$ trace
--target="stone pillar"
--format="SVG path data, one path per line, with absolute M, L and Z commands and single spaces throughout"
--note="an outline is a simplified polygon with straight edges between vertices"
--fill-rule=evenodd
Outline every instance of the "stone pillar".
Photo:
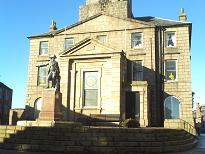
M 62 94 L 59 92 L 55 90 L 51 89 L 44 89 L 42 95 L 42 99 L 43 101 L 41 111 L 39 115 L 39 119 L 37 120 L 44 121 L 60 121 L 62 117 L 61 109 L 62 103 Z
M 148 104 L 148 85 L 147 81 L 132 81 L 131 87 L 131 91 L 134 92 L 139 92 L 140 94 L 140 126 L 144 127 L 148 126 L 149 122 L 148 111 L 149 113 Z

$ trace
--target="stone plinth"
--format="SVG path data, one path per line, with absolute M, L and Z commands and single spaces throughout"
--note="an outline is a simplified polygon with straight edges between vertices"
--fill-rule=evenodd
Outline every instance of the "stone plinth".
M 42 97 L 43 101 L 41 111 L 39 115 L 39 119 L 37 120 L 44 121 L 57 121 L 61 120 L 62 115 L 61 111 L 62 101 L 62 95 L 61 93 L 51 89 L 46 89 L 44 90 L 43 91 Z

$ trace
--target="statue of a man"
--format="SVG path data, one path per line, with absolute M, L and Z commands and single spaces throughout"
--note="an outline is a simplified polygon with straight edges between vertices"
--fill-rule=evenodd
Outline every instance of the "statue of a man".
M 57 58 L 55 57 L 57 56 L 54 55 L 50 56 L 50 60 L 48 68 L 48 73 L 47 84 L 47 88 L 49 88 L 49 81 L 52 81 L 52 88 L 54 88 L 58 91 L 60 91 L 60 71 L 58 63 L 55 59 Z

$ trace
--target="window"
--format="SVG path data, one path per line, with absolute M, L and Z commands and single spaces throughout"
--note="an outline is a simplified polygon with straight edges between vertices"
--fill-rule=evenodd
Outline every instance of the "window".
M 136 60 L 138 61 L 133 61 L 132 65 L 133 63 L 133 81 L 142 81 L 143 79 L 143 61 L 141 60 Z
M 47 70 L 46 66 L 40 66 L 38 69 L 38 85 L 46 85 L 46 82 Z
M 143 43 L 142 45 L 142 33 L 140 32 L 136 32 L 138 33 L 132 33 L 131 36 L 131 47 L 134 48 L 138 48 L 142 47 Z
M 48 54 L 48 42 L 46 41 L 42 41 L 44 42 L 40 42 L 40 48 L 39 55 L 44 55 Z
M 180 104 L 179 100 L 175 97 L 174 96 L 170 96 L 166 98 L 164 102 L 164 118 L 167 119 L 179 119 L 179 110 Z
M 166 32 L 166 47 L 176 47 L 176 33 L 174 32 Z
M 172 81 L 176 80 L 177 73 L 176 70 L 176 60 L 166 60 L 165 63 L 165 79 L 168 81 Z
M 96 38 L 100 41 L 104 43 L 107 42 L 107 36 L 105 35 L 98 35 Z
M 92 107 L 97 106 L 98 102 L 98 72 L 96 71 L 88 71 L 84 72 L 84 106 Z
M 34 104 L 34 118 L 35 120 L 39 118 L 39 116 L 42 106 L 42 98 L 38 98 L 38 100 L 37 98 Z
M 74 43 L 74 38 L 66 38 L 65 41 L 65 49 L 69 49 L 69 48 L 73 47 Z

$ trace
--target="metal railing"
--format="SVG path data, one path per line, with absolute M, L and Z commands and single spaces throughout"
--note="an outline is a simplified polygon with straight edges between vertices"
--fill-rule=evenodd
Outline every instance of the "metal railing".
M 195 136 L 197 135 L 196 132 L 196 130 L 194 126 L 186 121 L 182 119 L 180 119 L 180 127 L 191 134 Z
M 182 119 L 166 119 L 164 125 L 165 123 L 164 127 L 167 128 L 173 128 L 182 129 L 195 136 L 197 135 L 195 127 L 190 123 Z

